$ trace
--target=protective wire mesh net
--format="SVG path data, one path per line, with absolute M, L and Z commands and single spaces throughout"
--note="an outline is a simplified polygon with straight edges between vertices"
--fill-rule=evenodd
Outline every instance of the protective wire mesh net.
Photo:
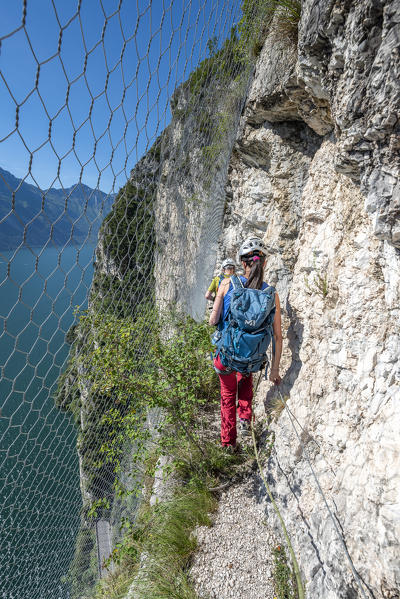
M 109 330 L 122 335 L 128 322 L 134 324 L 134 353 L 139 371 L 156 327 L 151 316 L 155 298 L 161 306 L 177 300 L 197 317 L 205 307 L 182 281 L 205 283 L 212 272 L 224 205 L 224 177 L 250 73 L 250 62 L 242 58 L 237 31 L 232 29 L 240 18 L 240 1 L 224 0 L 169 1 L 161 3 L 102 0 L 79 1 L 77 6 L 56 0 L 24 1 L 7 6 L 0 32 L 2 63 L 0 96 L 2 109 L 0 174 L 1 370 L 1 507 L 0 596 L 5 599 L 76 597 L 98 577 L 97 550 L 101 560 L 108 550 L 96 546 L 94 520 L 87 527 L 89 506 L 99 498 L 117 506 L 107 520 L 133 514 L 136 501 L 114 502 L 114 465 L 103 458 L 100 449 L 109 432 L 101 417 L 116 400 L 96 379 L 96 366 L 102 359 L 102 340 Z M 156 290 L 155 278 L 164 269 L 175 274 L 183 293 L 177 298 L 175 283 Z M 162 234 L 163 211 L 177 210 L 174 230 Z M 170 265 L 170 248 L 183 246 L 178 263 Z M 187 224 L 198 223 L 198 236 L 187 240 Z M 155 198 L 161 199 L 163 208 L 155 210 Z M 173 193 L 175 209 L 165 199 Z M 201 252 L 202 259 L 195 263 L 192 259 Z M 190 255 L 183 249 L 190 243 Z

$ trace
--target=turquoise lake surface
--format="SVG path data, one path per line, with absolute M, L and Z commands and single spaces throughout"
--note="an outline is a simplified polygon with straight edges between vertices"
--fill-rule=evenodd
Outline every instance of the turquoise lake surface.
M 77 305 L 85 306 L 93 272 L 94 245 L 89 245 L 80 250 L 71 246 L 61 250 L 54 248 L 0 252 L 0 409 L 0 599 L 69 599 L 68 585 L 62 581 L 73 556 L 81 503 L 79 483 L 79 467 L 76 449 L 76 430 L 69 415 L 61 412 L 55 407 L 53 398 L 57 379 L 68 355 L 69 347 L 64 338 L 74 319 L 73 312 Z

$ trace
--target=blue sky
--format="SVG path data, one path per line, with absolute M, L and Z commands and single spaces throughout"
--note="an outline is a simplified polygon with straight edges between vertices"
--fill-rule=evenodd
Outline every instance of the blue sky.
M 28 0 L 25 26 L 22 26 L 23 0 L 13 0 L 2 7 L 0 23 L 1 52 L 0 59 L 0 166 L 31 183 L 36 182 L 41 188 L 70 186 L 82 178 L 82 182 L 107 192 L 116 191 L 125 183 L 131 169 L 168 123 L 170 118 L 169 99 L 174 90 L 207 54 L 207 41 L 215 35 L 221 43 L 239 18 L 241 0 L 82 0 L 79 12 L 77 0 Z M 18 128 L 15 122 L 18 105 Z

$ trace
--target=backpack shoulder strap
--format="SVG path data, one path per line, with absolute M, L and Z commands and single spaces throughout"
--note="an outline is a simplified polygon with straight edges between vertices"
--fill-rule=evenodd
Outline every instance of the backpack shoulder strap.
M 230 277 L 234 289 L 244 288 L 242 287 L 244 287 L 242 282 L 240 278 L 236 275 L 232 275 L 231 278 Z
M 263 287 L 262 285 L 261 291 L 267 291 L 274 296 L 274 306 L 275 304 L 275 297 L 276 289 L 275 287 L 264 282 L 263 283 Z

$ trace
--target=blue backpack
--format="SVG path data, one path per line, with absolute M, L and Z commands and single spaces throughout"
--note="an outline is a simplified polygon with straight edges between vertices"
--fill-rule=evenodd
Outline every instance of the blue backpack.
M 269 286 L 263 290 L 252 289 L 243 287 L 241 279 L 235 275 L 231 277 L 233 287 L 228 316 L 228 324 L 219 336 L 215 337 L 216 355 L 220 356 L 221 363 L 229 370 L 237 371 L 241 373 L 247 374 L 261 370 L 267 363 L 267 350 L 273 336 L 272 325 L 275 313 L 275 287 Z

